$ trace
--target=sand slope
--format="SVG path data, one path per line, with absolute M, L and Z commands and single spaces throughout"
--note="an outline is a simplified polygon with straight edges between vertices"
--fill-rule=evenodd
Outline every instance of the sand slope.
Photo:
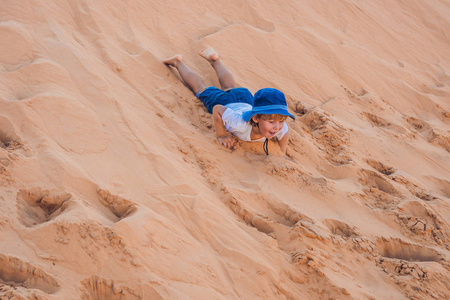
M 0 299 L 124 299 L 444 299 L 450 296 L 450 2 L 442 0 L 412 1 L 224 1 L 213 4 L 209 1 L 1 1 L 0 6 Z M 209 84 L 219 86 L 213 70 L 196 52 L 208 45 L 215 47 L 240 84 L 254 92 L 263 87 L 279 88 L 286 94 L 290 110 L 297 114 L 297 121 L 288 121 L 292 136 L 286 157 L 279 157 L 275 144 L 269 144 L 270 156 L 263 155 L 262 144 L 242 144 L 232 152 L 216 145 L 211 117 L 192 93 L 161 60 L 177 53 Z

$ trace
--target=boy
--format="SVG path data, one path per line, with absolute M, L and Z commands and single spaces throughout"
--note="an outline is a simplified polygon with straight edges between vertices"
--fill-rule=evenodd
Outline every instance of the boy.
M 264 142 L 264 152 L 268 154 L 267 143 L 270 138 L 278 141 L 281 151 L 285 154 L 289 136 L 288 127 L 285 122 L 286 118 L 290 117 L 295 120 L 295 116 L 288 112 L 284 94 L 278 90 L 270 88 L 260 89 L 253 97 L 248 89 L 240 87 L 236 88 L 234 78 L 230 71 L 225 67 L 218 55 L 213 49 L 209 47 L 198 53 L 210 63 L 215 70 L 222 89 L 214 87 L 206 87 L 199 76 L 184 64 L 180 54 L 174 56 L 163 61 L 165 64 L 176 68 L 184 82 L 191 88 L 198 98 L 202 101 L 209 112 L 213 114 L 214 126 L 219 145 L 232 149 L 237 141 L 232 137 L 235 136 L 244 141 L 259 142 Z M 233 136 L 228 135 L 227 131 L 231 132 Z

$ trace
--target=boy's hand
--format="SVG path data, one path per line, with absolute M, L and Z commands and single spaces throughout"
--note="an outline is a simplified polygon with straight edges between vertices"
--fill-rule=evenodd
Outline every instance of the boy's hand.
M 216 136 L 219 143 L 221 145 L 229 149 L 235 149 L 235 147 L 236 141 L 234 137 L 227 134 L 226 128 L 223 122 L 222 117 L 223 114 L 227 108 L 225 106 L 219 105 L 215 105 L 213 109 L 214 129 L 215 127 Z
M 217 137 L 219 144 L 229 149 L 234 149 L 235 144 L 236 142 L 234 138 L 230 136 L 219 136 L 221 137 Z

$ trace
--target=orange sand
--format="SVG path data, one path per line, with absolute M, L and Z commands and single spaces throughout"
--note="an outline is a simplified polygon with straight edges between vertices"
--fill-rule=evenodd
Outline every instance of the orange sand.
M 0 10 L 0 299 L 111 299 L 450 299 L 450 2 L 445 0 L 375 1 L 171 1 L 24 1 L 2 0 Z M 233 152 L 216 144 L 210 114 L 162 60 L 181 52 L 186 63 L 209 84 L 219 86 L 212 67 L 196 53 L 207 46 L 215 48 L 241 85 L 254 92 L 266 86 L 284 90 L 290 110 L 297 114 L 297 121 L 288 121 L 292 134 L 286 157 L 262 155 L 262 144 L 242 144 Z M 274 143 L 268 149 L 277 154 Z

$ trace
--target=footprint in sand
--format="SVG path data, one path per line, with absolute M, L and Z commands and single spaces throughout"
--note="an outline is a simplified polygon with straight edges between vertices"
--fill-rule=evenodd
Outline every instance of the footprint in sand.
M 59 290 L 59 285 L 56 280 L 42 270 L 20 260 L 20 259 L 2 254 L 0 254 L 0 283 L 16 287 L 17 286 L 23 287 L 29 289 L 37 289 L 49 294 L 54 293 Z
M 16 133 L 16 131 L 13 124 L 10 120 L 10 119 L 1 115 L 0 116 L 0 147 L 4 149 L 11 150 L 13 150 L 18 149 L 23 147 L 23 143 L 22 143 L 20 138 Z
M 81 299 L 87 300 L 94 299 L 98 299 L 119 300 L 124 299 L 135 300 L 142 299 L 142 296 L 135 291 L 127 287 L 121 286 L 116 285 L 113 280 L 107 280 L 96 276 L 91 277 L 81 281 L 81 288 L 82 292 Z M 151 299 L 164 299 L 155 292 L 151 295 L 145 295 Z
M 356 232 L 356 229 L 341 221 L 333 219 L 324 219 L 322 222 L 331 232 L 333 234 L 348 238 L 358 237 L 359 236 Z
M 444 260 L 441 254 L 437 251 L 431 248 L 419 245 L 411 244 L 403 241 L 399 239 L 391 238 L 388 239 L 384 238 L 379 238 L 376 243 L 376 248 L 379 255 L 386 258 L 398 259 L 413 262 L 424 262 L 429 261 L 440 262 Z
M 307 127 L 310 132 L 314 132 L 314 131 L 322 128 L 328 121 L 326 117 L 314 111 L 311 111 L 307 113 L 300 119 L 302 123 L 304 123 Z
M 300 235 L 304 235 L 315 238 L 321 238 L 327 234 L 322 234 L 320 227 L 313 224 L 315 223 L 312 219 L 290 207 L 286 204 L 273 201 L 269 197 L 260 194 L 256 195 L 252 193 L 251 195 L 238 189 L 225 188 L 222 190 L 226 193 L 225 202 L 227 205 L 236 215 L 240 219 L 248 225 L 255 227 L 259 231 L 268 235 L 275 239 L 277 234 L 282 233 L 291 233 L 296 236 Z M 244 202 L 238 199 L 248 199 Z
M 380 127 L 385 127 L 391 125 L 391 123 L 384 119 L 371 113 L 366 112 L 363 112 L 362 115 L 374 125 Z
M 299 221 L 306 221 L 311 223 L 315 223 L 312 219 L 301 213 L 292 208 L 286 204 L 279 202 L 266 200 L 267 205 L 274 214 L 270 215 L 279 223 L 289 227 L 295 227 Z
M 434 140 L 435 134 L 432 127 L 426 122 L 422 120 L 412 117 L 407 117 L 406 120 L 411 126 L 412 124 L 412 128 L 418 132 L 428 141 Z
M 227 195 L 226 200 L 227 204 L 244 222 L 249 223 L 254 216 L 258 215 L 262 218 L 287 227 L 295 227 L 299 221 L 304 221 L 314 223 L 312 219 L 303 214 L 286 204 L 272 199 L 276 196 L 257 193 L 249 193 L 240 189 L 228 187 L 224 187 L 223 190 Z M 243 202 L 238 199 L 253 199 L 253 206 L 250 201 Z
M 348 131 L 342 126 L 334 121 L 315 111 L 309 111 L 299 120 L 306 125 L 305 130 L 311 134 L 311 135 L 321 146 L 318 148 L 326 153 L 326 159 L 334 165 L 343 165 L 347 164 L 352 160 L 348 153 L 346 150 L 346 144 L 349 139 Z
M 429 142 L 437 145 L 443 148 L 448 152 L 450 152 L 450 136 L 443 134 L 441 134 L 431 126 L 431 125 L 424 121 L 413 117 L 405 117 L 406 121 L 411 125 L 412 129 L 420 134 L 425 140 Z
M 382 163 L 381 162 L 370 159 L 367 159 L 366 162 L 373 168 L 379 172 L 385 175 L 390 175 L 397 171 L 396 170 L 396 169 L 392 167 L 387 166 Z
M 376 251 L 380 256 L 375 258 L 376 265 L 384 271 L 396 284 L 401 286 L 408 299 L 427 299 L 431 298 L 436 299 L 448 299 L 441 291 L 449 291 L 442 284 L 441 278 L 447 274 L 449 263 L 440 252 L 430 247 L 409 243 L 397 238 L 387 238 L 381 237 L 376 242 Z
M 359 182 L 364 186 L 362 190 L 365 193 L 360 195 L 363 199 L 364 203 L 368 206 L 373 208 L 377 208 L 385 210 L 390 210 L 396 207 L 396 206 L 400 200 L 398 197 L 400 194 L 390 182 L 383 178 L 383 176 L 376 172 L 369 170 L 363 169 L 358 172 L 359 178 Z
M 293 209 L 284 203 L 280 203 L 269 201 L 264 197 L 259 196 L 259 198 L 266 208 L 264 210 L 264 214 L 258 213 L 251 219 L 251 224 L 260 231 L 268 234 L 274 232 L 275 228 L 279 228 L 279 225 L 282 225 L 281 228 L 284 227 L 295 228 L 300 221 L 306 221 L 304 222 L 314 223 L 313 220 Z
M 401 175 L 394 175 L 396 176 L 392 176 L 392 180 L 398 183 L 403 185 L 408 189 L 411 194 L 420 199 L 425 201 L 429 201 L 438 200 L 439 198 L 432 195 L 431 192 L 427 191 L 422 187 L 412 182 L 405 177 Z
M 395 124 L 392 123 L 379 116 L 367 112 L 363 112 L 362 115 L 374 126 L 387 129 L 399 134 L 404 134 L 407 132 L 406 129 L 399 125 Z
M 408 201 L 399 207 L 402 213 L 397 215 L 400 222 L 414 234 L 418 237 L 417 238 L 435 241 L 438 245 L 442 245 L 448 241 L 448 234 L 447 234 L 449 227 L 444 221 L 440 219 L 434 211 L 421 202 L 417 201 Z
M 117 222 L 128 216 L 132 215 L 137 209 L 135 203 L 134 203 L 119 196 L 111 194 L 109 191 L 100 189 L 96 192 L 98 192 L 100 202 L 107 210 L 105 216 L 113 222 Z
M 359 173 L 360 177 L 359 179 L 360 183 L 367 187 L 371 189 L 376 189 L 393 196 L 397 196 L 399 194 L 398 193 L 394 186 L 380 175 L 374 171 L 362 169 Z
M 18 211 L 21 223 L 28 227 L 36 226 L 54 219 L 64 211 L 67 206 L 66 202 L 70 200 L 72 196 L 70 193 L 59 193 L 55 191 L 48 190 L 44 190 L 40 188 L 32 188 L 34 189 L 20 190 L 17 195 Z
M 298 101 L 293 104 L 290 105 L 291 110 L 295 112 L 300 116 L 302 116 L 309 112 L 309 108 L 308 110 L 300 101 Z M 287 102 L 289 103 L 293 103 L 293 101 L 294 97 L 287 95 L 286 94 Z

